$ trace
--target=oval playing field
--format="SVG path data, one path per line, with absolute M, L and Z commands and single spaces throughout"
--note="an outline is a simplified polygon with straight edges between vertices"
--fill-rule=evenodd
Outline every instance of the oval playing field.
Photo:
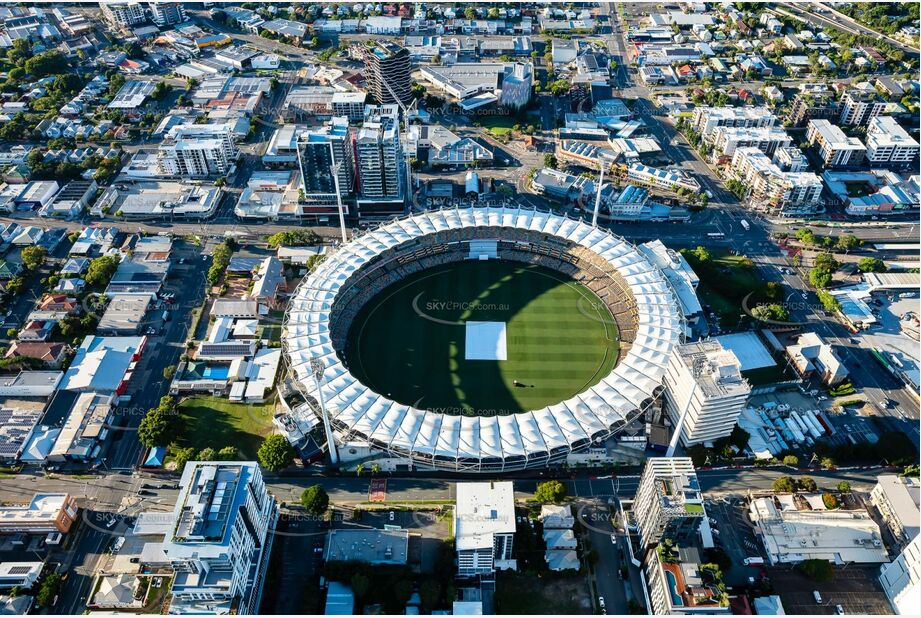
M 353 374 L 366 385 L 400 403 L 446 414 L 488 415 L 517 413 L 559 403 L 595 384 L 615 366 L 618 350 L 617 326 L 609 310 L 594 293 L 568 277 L 545 267 L 498 260 L 460 262 L 426 270 L 387 288 L 367 303 L 352 324 L 343 354 Z

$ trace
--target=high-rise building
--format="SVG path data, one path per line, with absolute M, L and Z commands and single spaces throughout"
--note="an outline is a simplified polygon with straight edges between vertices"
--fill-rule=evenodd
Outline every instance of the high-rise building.
M 807 140 L 809 144 L 817 147 L 825 167 L 851 167 L 860 165 L 865 160 L 866 148 L 857 137 L 847 137 L 840 128 L 829 121 L 820 119 L 821 120 L 809 120 L 807 131 Z
M 657 552 L 649 552 L 645 569 L 652 615 L 718 615 L 731 613 L 727 593 L 720 588 L 722 574 L 716 564 L 708 563 L 701 555 L 700 547 L 693 543 L 687 543 L 666 548 L 661 555 Z
M 643 548 L 658 544 L 664 537 L 677 543 L 685 539 L 695 538 L 706 515 L 698 479 L 691 459 L 687 457 L 660 457 L 647 459 L 632 508 Z
M 404 184 L 405 165 L 400 136 L 399 114 L 397 104 L 378 106 L 366 106 L 364 122 L 356 137 L 356 147 L 359 189 L 359 209 L 361 215 L 383 213 L 402 212 L 404 200 Z
M 330 207 L 337 206 L 336 181 L 338 179 L 338 190 L 343 200 L 351 196 L 354 190 L 355 170 L 352 136 L 349 129 L 348 117 L 335 117 L 322 129 L 302 132 L 298 135 L 297 148 L 298 163 L 301 171 L 302 186 L 306 203 L 305 209 L 315 213 L 318 207 L 325 212 L 334 212 Z M 343 202 L 344 212 L 348 215 L 348 206 Z
M 166 176 L 173 176 L 194 178 L 226 174 L 236 160 L 238 153 L 230 127 L 226 125 L 193 125 L 182 125 L 171 132 L 171 143 L 162 144 L 158 151 L 158 164 L 160 173 Z
M 874 92 L 870 93 L 854 90 L 848 90 L 841 99 L 839 123 L 843 125 L 866 125 L 873 118 L 885 111 L 886 103 Z
M 411 100 L 410 57 L 409 51 L 395 43 L 388 41 L 378 41 L 364 47 L 362 51 L 368 92 L 381 104 L 388 104 L 400 102 L 407 103 Z
M 715 339 L 675 346 L 664 377 L 665 393 L 665 408 L 676 431 L 681 431 L 681 442 L 686 446 L 712 441 L 730 435 L 751 391 L 750 385 L 741 375 L 741 365 L 733 352 L 725 349 Z
M 143 23 L 147 21 L 147 16 L 144 7 L 138 2 L 125 2 L 121 3 L 107 2 L 100 2 L 100 7 L 106 20 L 111 24 L 122 27 L 128 27 Z
M 897 614 L 918 616 L 921 612 L 921 534 L 908 544 L 894 561 L 881 567 L 879 580 L 885 593 L 889 599 L 893 609 Z
M 182 2 L 166 2 L 154 1 L 149 3 L 152 19 L 155 24 L 161 27 L 178 24 L 186 21 L 186 15 Z
M 896 167 L 909 167 L 917 163 L 919 152 L 919 144 L 895 119 L 890 116 L 878 116 L 869 121 L 866 140 L 867 158 L 869 164 Z
M 840 117 L 840 107 L 830 91 L 826 93 L 810 93 L 802 92 L 796 95 L 792 103 L 787 117 L 793 126 L 804 126 L 809 120 L 818 119 L 834 120 Z
M 273 538 L 271 531 L 277 520 L 279 512 L 275 499 L 268 493 L 259 466 L 254 462 L 189 462 L 184 469 L 180 483 L 180 489 L 171 524 L 162 548 L 175 573 L 171 591 L 170 613 L 223 613 L 254 614 L 258 611 Z
M 454 525 L 458 563 L 458 574 L 468 576 L 491 573 L 498 569 L 517 569 L 517 564 L 513 557 L 513 544 L 516 525 L 513 482 L 469 482 L 456 484 L 456 502 Z

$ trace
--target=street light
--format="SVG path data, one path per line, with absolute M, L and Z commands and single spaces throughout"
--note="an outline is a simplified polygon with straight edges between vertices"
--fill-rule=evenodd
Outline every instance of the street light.
M 334 465 L 338 465 L 339 460 L 333 433 L 325 404 L 325 400 L 321 386 L 321 382 L 326 366 L 324 362 L 318 357 L 310 358 L 310 365 L 311 371 L 314 377 L 317 391 L 317 398 L 320 406 L 331 462 Z
M 344 212 L 338 175 L 341 168 L 342 163 L 337 161 L 331 165 L 336 195 L 342 241 L 343 244 L 347 243 L 347 236 L 344 216 Z

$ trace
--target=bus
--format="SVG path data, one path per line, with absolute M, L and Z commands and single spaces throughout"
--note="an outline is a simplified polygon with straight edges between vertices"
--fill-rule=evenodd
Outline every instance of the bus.
M 750 225 L 746 220 L 742 219 L 741 218 L 740 223 L 740 224 L 743 228 L 743 229 L 747 231 L 750 230 Z

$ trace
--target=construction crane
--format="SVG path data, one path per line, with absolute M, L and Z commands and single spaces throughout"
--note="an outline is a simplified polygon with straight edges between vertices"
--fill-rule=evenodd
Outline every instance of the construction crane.
M 395 92 L 387 80 L 381 80 L 384 86 L 400 108 L 403 113 L 407 128 L 408 128 L 411 115 L 417 111 L 417 99 L 413 99 L 408 106 L 402 102 L 400 98 Z M 406 190 L 407 192 L 406 199 L 411 198 L 410 193 L 412 190 L 412 172 L 409 153 L 404 150 L 404 161 L 406 172 Z

